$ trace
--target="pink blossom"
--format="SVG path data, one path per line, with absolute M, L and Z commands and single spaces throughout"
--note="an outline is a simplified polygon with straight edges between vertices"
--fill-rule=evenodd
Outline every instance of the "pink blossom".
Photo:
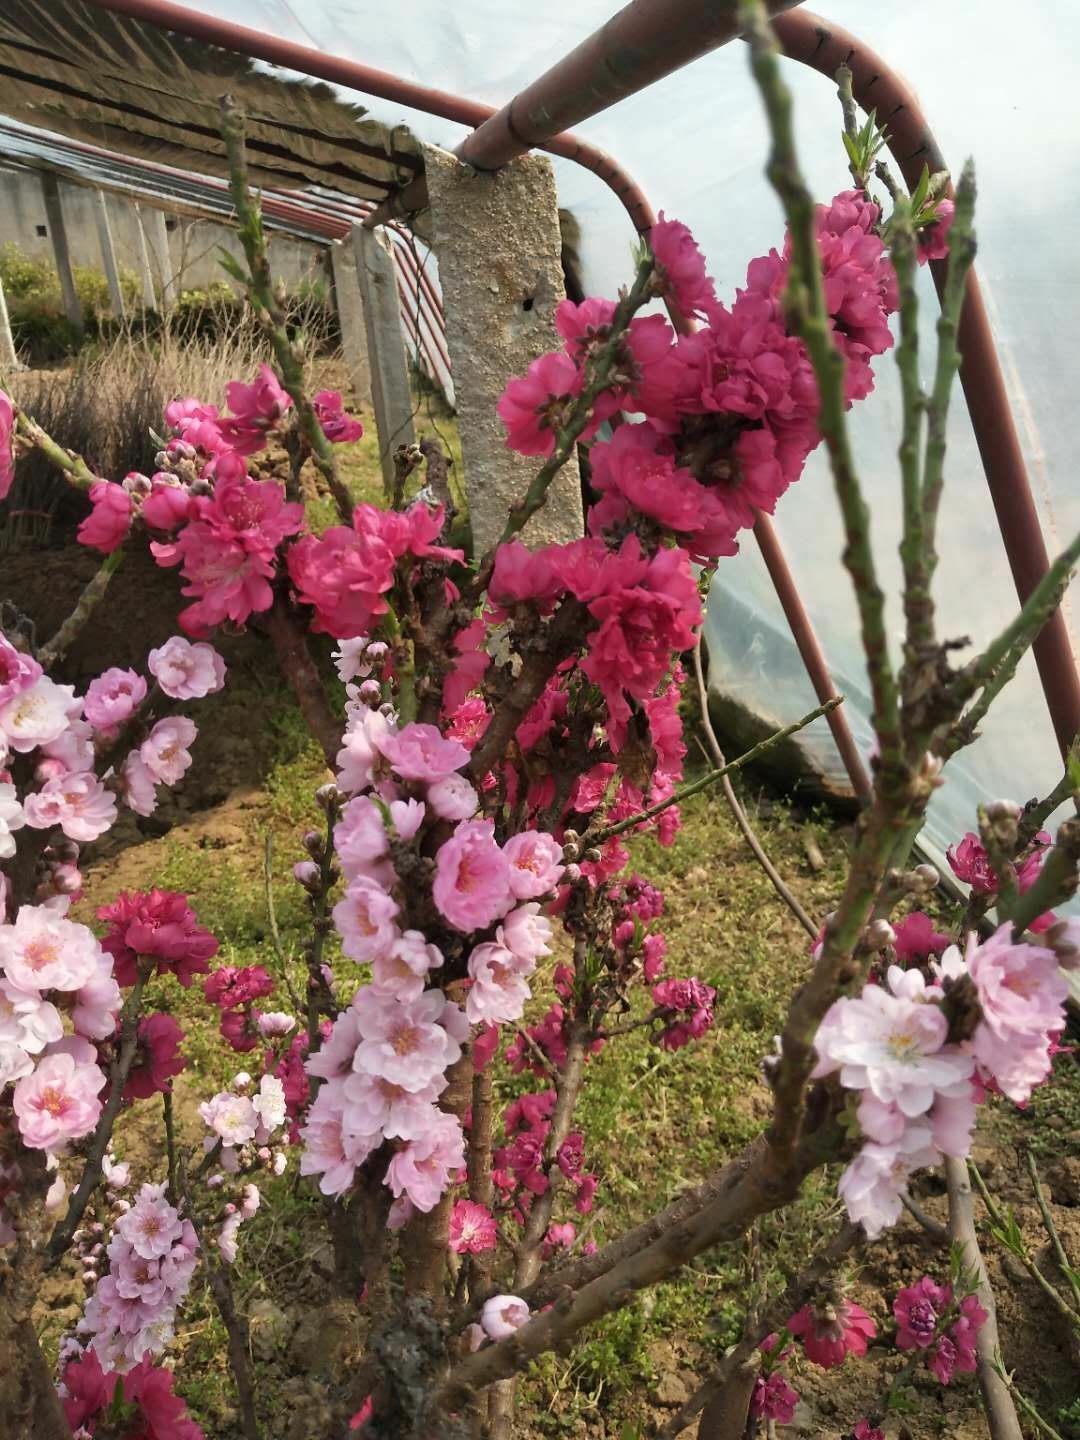
M 196 724 L 186 716 L 175 716 L 158 721 L 139 749 L 139 756 L 156 781 L 169 785 L 177 784 L 190 766 L 192 760 L 188 749 L 198 734 Z
M 145 680 L 134 671 L 111 667 L 89 684 L 84 699 L 84 717 L 96 729 L 110 729 L 126 722 L 148 693 Z
M 153 814 L 158 804 L 155 777 L 141 757 L 138 751 L 132 750 L 126 757 L 120 772 L 121 794 L 125 804 L 136 814 L 146 816 Z
M 24 991 L 77 990 L 98 973 L 101 952 L 97 940 L 87 927 L 70 921 L 51 906 L 22 905 L 14 923 L 0 926 L 0 963 L 11 983 Z
M 394 918 L 398 913 L 399 907 L 390 894 L 374 881 L 359 874 L 349 882 L 344 898 L 333 907 L 332 913 L 334 924 L 340 934 L 344 953 L 356 961 L 371 961 L 380 955 L 388 953 L 400 934 Z
M 948 256 L 949 250 L 948 236 L 955 218 L 955 203 L 947 197 L 939 200 L 934 211 L 934 218 L 931 223 L 920 225 L 916 237 L 919 263 L 942 260 Z
M 106 1083 L 106 1076 L 94 1063 L 80 1064 L 67 1053 L 46 1055 L 31 1073 L 16 1082 L 12 1102 L 23 1144 L 36 1149 L 53 1149 L 92 1131 L 102 1110 L 98 1094 Z
M 44 1000 L 39 990 L 21 989 L 9 980 L 0 980 L 0 1044 L 16 1046 L 28 1055 L 39 1054 L 47 1045 L 60 1040 L 63 1034 L 63 1023 L 55 1006 Z
M 942 1384 L 949 1385 L 954 1373 L 975 1373 L 977 1368 L 977 1337 L 979 1331 L 988 1318 L 987 1313 L 975 1295 L 969 1295 L 960 1303 L 960 1314 L 944 1336 L 940 1337 L 928 1360 L 928 1367 Z
M 410 1140 L 422 1137 L 430 1127 L 436 1112 L 434 1103 L 447 1085 L 445 1076 L 436 1077 L 418 1091 L 411 1091 L 384 1078 L 366 1073 L 352 1073 L 340 1084 L 340 1092 L 344 1099 L 346 1115 L 350 1124 L 361 1133 L 382 1133 L 388 1138 Z
M 399 840 L 407 841 L 414 839 L 423 823 L 426 813 L 426 807 L 424 802 L 413 799 L 407 800 L 392 800 L 389 804 L 390 817 Z
M 91 977 L 75 991 L 71 1018 L 76 1033 L 90 1040 L 105 1040 L 114 1033 L 122 1004 L 120 988 L 113 974 L 112 958 L 98 949 L 96 968 Z
M 40 755 L 47 758 L 47 764 L 39 762 L 36 772 L 43 781 L 54 777 L 59 774 L 75 771 L 92 771 L 95 767 L 94 731 L 84 719 L 75 717 L 70 719 L 67 726 L 55 740 L 47 742 L 40 747 Z
M 456 1254 L 479 1254 L 496 1248 L 498 1238 L 495 1220 L 487 1206 L 463 1199 L 455 1202 L 451 1215 L 449 1229 L 449 1248 Z
M 418 1091 L 441 1075 L 461 1055 L 461 1042 L 465 1037 L 460 1024 L 463 1018 L 459 1009 L 438 990 L 425 991 L 418 999 L 403 1002 L 369 987 L 363 987 L 354 1000 L 353 1007 L 359 1019 L 361 1038 L 353 1059 L 353 1070 L 379 1076 L 409 1091 Z
M 706 271 L 704 258 L 688 227 L 676 220 L 667 220 L 661 211 L 648 236 L 661 284 L 661 292 L 671 298 L 678 309 L 686 316 L 705 315 L 716 300 L 714 285 Z
M 406 1196 L 415 1208 L 424 1213 L 431 1211 L 449 1186 L 455 1173 L 465 1166 L 464 1139 L 460 1124 L 454 1116 L 435 1110 L 423 1135 L 406 1143 L 393 1157 L 388 1167 L 385 1182 L 395 1197 Z
M 662 1011 L 687 1017 L 676 1021 L 672 1016 L 665 1017 L 665 1023 L 660 1035 L 660 1042 L 663 1048 L 673 1051 L 700 1037 L 712 1026 L 715 989 L 694 978 L 682 980 L 670 979 L 654 985 L 651 993 L 655 1005 Z
M 9 701 L 35 683 L 43 674 L 40 664 L 29 655 L 13 646 L 4 635 L 0 633 L 0 708 L 6 706 Z
M 864 1418 L 857 1421 L 852 1430 L 852 1440 L 886 1440 L 884 1431 L 872 1425 L 868 1419 Z
M 324 1086 L 319 1092 L 309 1112 L 306 1124 L 301 1128 L 300 1135 L 304 1147 L 300 1162 L 300 1174 L 320 1176 L 319 1185 L 323 1194 L 330 1196 L 343 1194 L 351 1186 L 356 1169 L 381 1142 L 381 1132 L 365 1136 L 346 1124 L 342 1103 Z
M 464 821 L 458 824 L 452 837 L 441 846 L 436 857 L 436 875 L 432 890 L 434 901 L 443 917 L 458 930 L 466 933 L 485 928 L 506 914 L 512 903 L 509 862 L 494 840 L 492 821 Z
M 838 1184 L 838 1190 L 853 1223 L 861 1223 L 868 1237 L 875 1239 L 898 1219 L 902 1208 L 900 1197 L 912 1173 L 917 1169 L 937 1163 L 940 1157 L 932 1142 L 930 1128 L 924 1123 L 910 1123 L 896 1142 L 889 1144 L 866 1143 L 845 1170 Z
M 130 526 L 133 504 L 132 496 L 120 485 L 104 480 L 99 480 L 90 486 L 89 497 L 92 507 L 90 514 L 80 524 L 77 533 L 79 543 L 97 549 L 100 553 L 111 554 L 125 541 Z
M 391 722 L 380 711 L 366 710 L 351 713 L 336 761 L 339 770 L 338 781 L 341 788 L 348 792 L 362 791 L 372 785 L 378 777 L 388 773 L 389 768 L 382 754 L 381 745 L 393 729 Z
M 276 375 L 269 365 L 261 364 L 255 380 L 247 383 L 236 381 L 229 382 L 225 388 L 227 404 L 235 416 L 217 419 L 217 427 L 225 443 L 242 455 L 250 455 L 265 447 L 267 433 L 292 405 L 292 399 L 282 387 Z
M 478 804 L 477 791 L 462 775 L 452 774 L 441 778 L 427 788 L 426 799 L 435 815 L 444 820 L 453 821 L 467 820 L 475 814 Z
M 225 681 L 226 667 L 223 659 L 213 646 L 205 642 L 192 643 L 180 636 L 172 636 L 163 646 L 150 650 L 147 661 L 147 668 L 157 681 L 163 693 L 172 699 L 185 700 L 203 698 L 222 689 Z
M 871 1090 L 880 1101 L 896 1104 L 906 1116 L 918 1116 L 930 1109 L 936 1091 L 964 1081 L 972 1072 L 972 1058 L 947 1043 L 948 1023 L 942 1010 L 917 993 L 922 981 L 917 972 L 891 967 L 888 978 L 890 987 L 866 984 L 860 997 L 840 999 L 829 1009 L 814 1041 L 820 1061 L 814 1073 L 819 1077 L 839 1070 L 841 1082 L 848 1089 Z
M 95 840 L 113 825 L 118 816 L 115 797 L 92 772 L 65 773 L 48 781 L 40 791 L 27 796 L 24 805 L 26 823 L 36 828 L 47 829 L 58 825 L 69 839 L 85 843 Z
M 333 1025 L 329 1035 L 317 1051 L 306 1058 L 304 1067 L 307 1074 L 328 1080 L 343 1080 L 353 1072 L 353 1059 L 361 1037 L 360 1016 L 355 1007 L 355 996 L 353 1004 L 339 1014 Z
M 119 1382 L 123 1381 L 124 1401 L 138 1408 L 130 1434 L 141 1440 L 205 1440 L 204 1431 L 188 1415 L 184 1401 L 173 1393 L 174 1376 L 170 1370 L 152 1366 L 148 1355 L 125 1374 L 103 1372 L 100 1360 L 93 1350 L 86 1350 L 63 1369 L 63 1405 L 68 1424 L 80 1435 L 93 1433 L 91 1422 L 109 1411 Z
M 468 762 L 469 752 L 458 741 L 444 738 L 436 726 L 418 723 L 410 723 L 397 732 L 388 732 L 378 746 L 397 774 L 407 780 L 419 780 L 431 783 L 438 781 L 459 770 Z
M 538 902 L 530 902 L 516 907 L 505 915 L 496 935 L 496 940 L 523 961 L 534 961 L 551 953 L 552 931 L 550 921 L 541 912 Z
M 362 423 L 344 412 L 342 398 L 339 392 L 324 390 L 315 394 L 313 398 L 313 407 L 322 429 L 329 440 L 335 443 L 352 443 L 362 438 L 364 431 Z
M 156 530 L 171 532 L 194 517 L 196 513 L 188 490 L 184 485 L 174 482 L 172 477 L 154 476 L 151 491 L 144 501 L 141 510 L 142 518 L 148 526 Z
M 530 1317 L 529 1307 L 524 1300 L 512 1295 L 496 1295 L 485 1302 L 482 1308 L 480 1323 L 488 1336 L 495 1341 L 506 1338 L 527 1322 Z
M 154 958 L 158 973 L 174 973 L 182 987 L 189 987 L 195 974 L 207 972 L 209 959 L 217 952 L 218 942 L 210 932 L 198 925 L 197 919 L 183 894 L 155 889 L 149 892 L 121 892 L 113 903 L 97 909 L 98 918 L 109 923 L 110 929 L 102 941 L 102 948 L 113 956 L 115 976 L 121 985 L 133 984 L 136 978 L 138 956 Z
M 4 732 L 12 750 L 22 754 L 57 740 L 68 726 L 80 713 L 82 702 L 76 698 L 73 687 L 56 683 L 42 673 L 28 685 L 22 686 L 0 707 L 0 732 Z
M 13 482 L 15 471 L 15 463 L 13 441 L 15 430 L 15 415 L 13 403 L 10 398 L 4 391 L 0 389 L 0 501 L 6 498 Z
M 958 844 L 948 849 L 946 855 L 950 866 L 959 879 L 970 885 L 975 894 L 992 894 L 997 892 L 998 882 L 986 851 L 977 835 L 969 831 Z
M 570 405 L 581 386 L 581 375 L 573 361 L 564 353 L 549 353 L 530 363 L 526 376 L 511 378 L 495 407 L 507 430 L 506 446 L 524 455 L 549 456 L 554 452 L 556 431 L 565 421 Z M 583 431 L 582 439 L 588 440 L 597 428 L 595 422 Z
M 787 1321 L 786 1328 L 792 1334 L 803 1341 L 803 1347 L 808 1359 L 826 1369 L 841 1364 L 849 1354 L 860 1356 L 866 1353 L 868 1343 L 877 1333 L 875 1323 L 861 1306 L 844 1298 L 837 1303 L 827 1302 L 817 1306 L 805 1305 Z
M 509 884 L 512 893 L 517 900 L 532 900 L 552 890 L 559 884 L 565 868 L 562 863 L 562 848 L 548 832 L 527 830 L 509 837 L 502 850 L 510 864 Z
M 443 965 L 443 957 L 437 946 L 427 942 L 423 934 L 415 930 L 406 930 L 393 944 L 388 953 L 376 957 L 373 962 L 372 973 L 374 987 L 382 993 L 390 994 L 402 1001 L 415 1000 L 423 992 L 428 971 Z
M 468 961 L 469 974 L 473 982 L 466 997 L 465 1014 L 472 1024 L 509 1022 L 520 1018 L 531 993 L 527 978 L 534 968 L 534 962 L 522 960 L 502 944 L 487 942 L 473 948 Z

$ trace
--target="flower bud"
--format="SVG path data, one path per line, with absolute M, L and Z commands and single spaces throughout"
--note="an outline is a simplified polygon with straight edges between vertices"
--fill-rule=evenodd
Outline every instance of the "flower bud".
M 309 829 L 302 838 L 303 847 L 315 859 L 321 859 L 324 852 L 324 838 L 320 833 Z
M 371 707 L 381 701 L 381 687 L 378 681 L 370 678 L 364 680 L 357 689 L 358 698 Z
M 297 862 L 293 867 L 293 874 L 298 883 L 308 889 L 316 890 L 320 883 L 320 869 L 312 860 Z
M 315 799 L 321 808 L 329 812 L 337 808 L 342 798 L 341 792 L 335 784 L 329 783 L 320 787 L 315 793 Z
M 919 885 L 928 889 L 936 888 L 940 881 L 940 874 L 935 866 L 928 864 L 919 864 L 912 872 L 912 877 L 917 877 Z
M 252 1084 L 252 1076 L 245 1071 L 240 1071 L 233 1077 L 232 1086 L 235 1090 L 242 1091 Z
M 895 931 L 891 925 L 883 919 L 879 919 L 872 922 L 867 928 L 865 934 L 865 941 L 868 947 L 874 950 L 881 950 L 895 942 L 896 936 Z

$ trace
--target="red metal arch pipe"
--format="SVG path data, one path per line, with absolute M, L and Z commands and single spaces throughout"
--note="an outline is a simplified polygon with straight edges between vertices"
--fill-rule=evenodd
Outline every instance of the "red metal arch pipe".
M 962 357 L 959 375 L 1018 596 L 1024 601 L 1046 573 L 1050 562 L 978 278 L 973 269 L 969 275 L 957 340 Z M 854 96 L 865 110 L 876 108 L 879 123 L 887 127 L 891 152 L 910 189 L 916 185 L 926 163 L 932 171 L 947 168 L 912 89 L 883 59 L 849 32 L 803 9 L 779 16 L 773 24 L 785 54 L 832 78 L 843 62 L 852 70 Z M 1059 610 L 1045 626 L 1032 647 L 1056 737 L 1064 753 L 1080 730 L 1080 680 L 1064 614 Z M 947 261 L 930 264 L 940 295 L 947 272 Z

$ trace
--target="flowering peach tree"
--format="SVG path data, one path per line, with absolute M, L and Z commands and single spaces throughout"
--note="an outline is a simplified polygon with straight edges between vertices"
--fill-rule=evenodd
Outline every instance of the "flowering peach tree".
M 931 587 L 957 319 L 973 248 L 971 176 L 949 197 L 941 176 L 883 207 L 869 190 L 880 137 L 872 125 L 846 135 L 853 187 L 814 207 L 794 158 L 789 102 L 763 29 L 751 49 L 774 135 L 770 171 L 789 216 L 783 247 L 753 261 L 732 303 L 720 301 L 688 229 L 661 216 L 622 295 L 558 307 L 559 347 L 508 383 L 499 408 L 509 445 L 538 463 L 493 552 L 473 557 L 451 539 L 448 506 L 428 490 L 389 508 L 351 502 L 330 443 L 361 433 L 335 393 L 306 394 L 301 353 L 285 330 L 243 164 L 242 118 L 227 104 L 224 122 L 248 267 L 239 273 L 277 361 L 226 387 L 225 406 L 185 397 L 167 406 L 157 472 L 106 480 L 59 446 L 0 391 L 0 494 L 20 454 L 39 447 L 89 496 L 79 540 L 104 558 L 69 620 L 48 640 L 7 610 L 0 651 L 0 1329 L 11 1363 L 0 1387 L 6 1434 L 198 1440 L 165 1360 L 193 1275 L 203 1266 L 226 1328 L 244 1435 L 261 1433 L 246 1340 L 228 1277 L 266 1177 L 289 1171 L 323 1197 L 342 1293 L 368 1315 L 366 1352 L 336 1400 L 328 1434 L 420 1440 L 510 1434 L 515 1380 L 531 1361 L 796 1196 L 809 1173 L 834 1162 L 850 1223 L 810 1261 L 663 1431 L 735 1436 L 794 1412 L 785 1363 L 796 1347 L 823 1369 L 891 1342 L 944 1384 L 978 1367 L 997 1434 L 1008 1434 L 1008 1389 L 984 1355 L 993 1310 L 973 1230 L 957 1220 L 951 1259 L 894 1297 L 888 1324 L 851 1301 L 840 1278 L 844 1252 L 896 1223 L 913 1173 L 944 1164 L 954 1188 L 987 1097 L 1023 1103 L 1049 1076 L 1080 931 L 1052 911 L 1076 886 L 1080 831 L 1067 821 L 1052 841 L 1043 822 L 1073 788 L 1072 772 L 1043 806 L 990 806 L 949 858 L 972 894 L 961 932 L 939 934 L 919 907 L 937 875 L 910 857 L 929 797 L 1060 597 L 1080 546 L 1074 542 L 1005 633 L 958 669 L 936 631 Z M 647 831 L 670 843 L 681 801 L 742 761 L 685 784 L 680 698 L 701 624 L 703 585 L 761 511 L 772 513 L 820 444 L 831 460 L 871 682 L 878 753 L 846 885 L 813 948 L 774 1054 L 762 1058 L 775 1103 L 769 1126 L 740 1156 L 603 1246 L 581 1234 L 599 1185 L 575 1110 L 594 1056 L 635 1028 L 669 1051 L 694 1044 L 713 1024 L 713 990 L 666 967 L 662 893 L 631 869 L 627 840 Z M 333 775 L 317 794 L 323 825 L 298 839 L 294 875 L 311 911 L 304 994 L 261 965 L 215 965 L 218 946 L 184 895 L 163 890 L 95 896 L 97 929 L 69 916 L 83 889 L 79 855 L 129 809 L 145 817 L 189 767 L 200 701 L 229 682 L 214 632 L 262 626 Z M 885 645 L 884 607 L 844 414 L 874 388 L 874 362 L 895 346 L 905 405 L 901 448 L 905 638 L 899 670 Z M 101 603 L 125 548 L 144 545 L 184 581 L 176 634 L 135 669 L 108 668 L 81 692 L 56 677 L 65 652 Z M 228 1088 L 202 1097 L 203 1148 L 187 1155 L 172 1136 L 171 1084 L 184 1065 L 181 1026 L 146 1002 L 153 976 L 200 989 L 240 1067 Z M 595 496 L 583 537 L 535 549 L 520 538 L 562 464 L 586 444 Z M 31 1306 L 44 1274 L 75 1257 L 87 1299 L 51 1377 L 34 1335 Z M 919 388 L 915 269 L 951 251 L 932 392 Z M 160 1097 L 166 1122 L 160 1171 L 137 1175 L 111 1148 L 120 1112 Z M 329 643 L 347 698 L 341 713 L 324 687 L 312 647 Z M 851 1436 L 874 1440 L 898 1390 L 894 1380 L 876 1413 L 846 1419 Z M 500 1110 L 494 1076 L 502 1066 L 529 1082 Z M 337 505 L 338 524 L 312 528 L 313 488 Z M 664 299 L 680 326 L 645 310 Z

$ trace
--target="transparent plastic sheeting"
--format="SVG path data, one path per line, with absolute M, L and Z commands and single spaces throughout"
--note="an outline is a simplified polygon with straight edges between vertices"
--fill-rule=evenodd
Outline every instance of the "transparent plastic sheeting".
M 979 268 L 1051 554 L 1080 527 L 1080 491 L 1072 449 L 1076 396 L 1080 387 L 1080 256 L 1074 232 L 1080 188 L 1080 128 L 1061 124 L 1080 91 L 1080 8 L 1063 0 L 1028 0 L 1021 18 L 1006 0 L 942 4 L 937 0 L 831 0 L 826 18 L 848 27 L 915 83 L 942 150 L 956 168 L 973 154 L 979 174 Z M 782 239 L 780 209 L 762 174 L 767 135 L 741 43 L 722 48 L 577 128 L 613 154 L 642 186 L 655 207 L 689 222 L 705 249 L 722 294 L 730 297 L 751 258 Z M 506 0 L 415 0 L 397 8 L 360 0 L 190 0 L 210 13 L 495 105 L 503 103 L 610 17 L 617 0 L 557 0 L 544 6 L 507 5 Z M 943 556 L 936 587 L 942 633 L 983 643 L 1009 620 L 1017 601 L 961 394 L 957 386 L 941 532 Z M 815 702 L 751 535 L 738 558 L 721 564 L 707 628 L 722 682 L 779 720 L 788 722 Z M 803 597 L 847 701 L 851 725 L 865 754 L 870 746 L 865 677 L 850 586 L 840 563 L 841 532 L 826 468 L 817 456 L 778 508 L 777 527 Z M 931 808 L 929 838 L 942 849 L 971 827 L 979 800 L 1044 794 L 1060 778 L 1056 748 L 1033 662 L 1026 661 L 976 744 L 953 762 Z M 895 597 L 899 574 L 898 395 L 893 360 L 878 360 L 878 391 L 851 414 L 860 472 L 873 508 L 875 540 L 885 583 Z M 588 288 L 610 295 L 629 275 L 632 229 L 618 201 L 595 176 L 570 162 L 556 161 L 561 200 L 580 220 Z M 821 199 L 847 186 L 838 105 L 829 80 L 793 62 L 787 68 L 796 96 L 802 156 Z M 453 148 L 466 132 L 452 123 L 364 96 L 373 118 L 409 124 L 420 137 Z M 930 374 L 936 300 L 924 275 L 923 370 Z M 840 765 L 823 721 L 812 732 L 826 764 Z M 902 616 L 894 602 L 888 620 L 898 648 Z

